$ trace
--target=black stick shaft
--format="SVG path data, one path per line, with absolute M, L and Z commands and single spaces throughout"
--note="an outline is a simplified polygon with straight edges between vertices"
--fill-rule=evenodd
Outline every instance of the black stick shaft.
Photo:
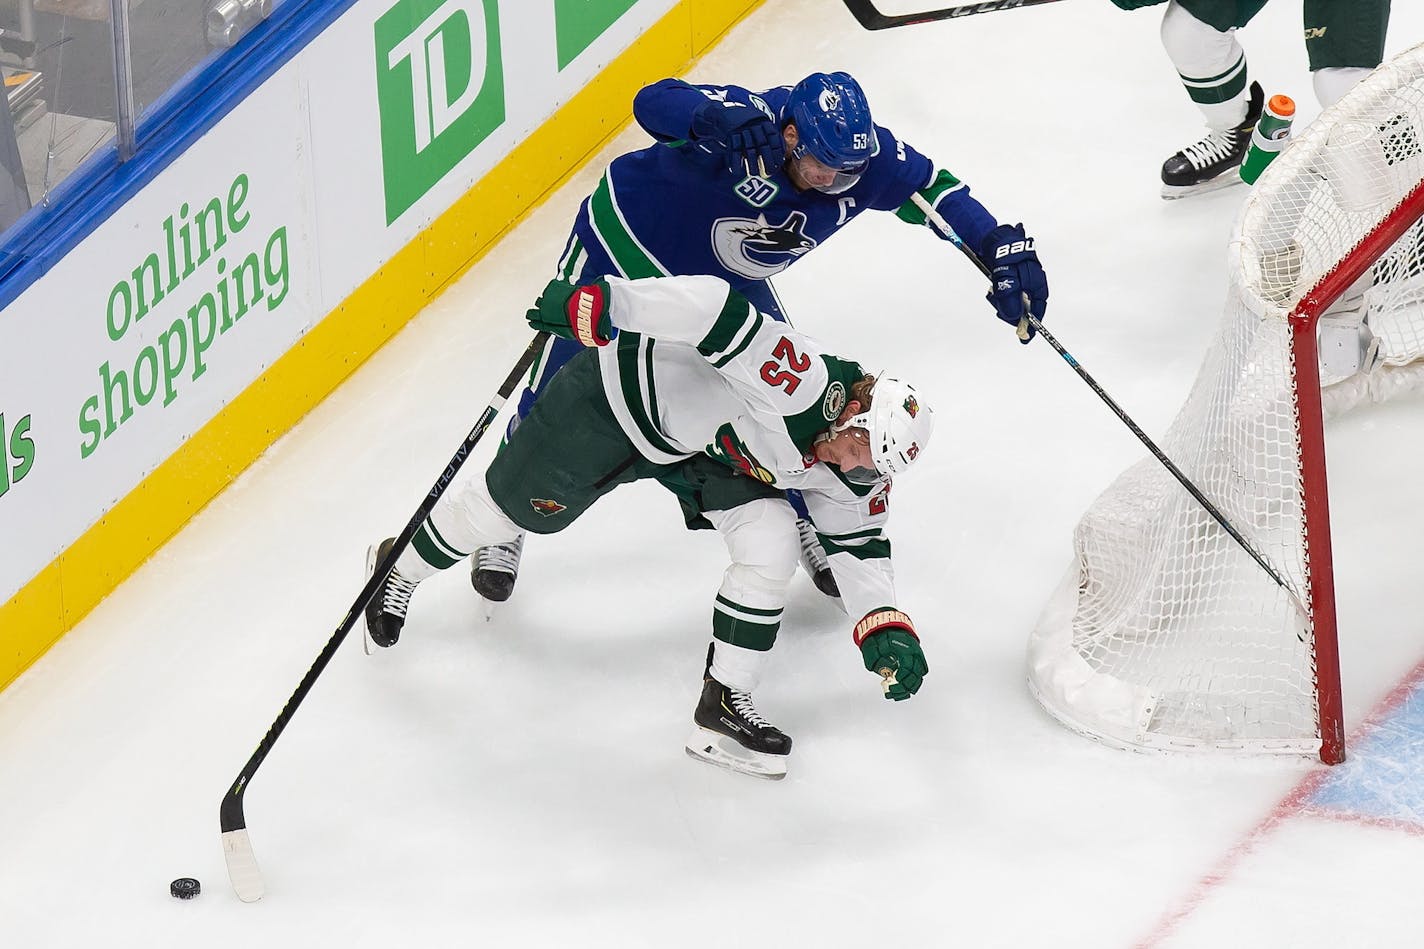
M 1108 394 L 1027 308 L 1028 302 L 1025 298 L 1025 316 L 1019 327 L 1019 335 L 1024 339 L 1029 326 L 1048 343 L 1145 446 L 1159 463 L 1175 478 L 1202 507 L 1293 601 L 1301 612 L 1308 615 L 1301 598 L 1269 561 L 1227 520 L 1225 516 Z M 992 281 L 991 272 L 985 263 L 967 247 L 951 227 L 924 198 L 917 194 L 911 198 L 926 214 L 928 220 L 971 260 L 979 271 Z
M 904 14 L 885 14 L 876 9 L 873 0 L 844 0 L 845 4 L 863 28 L 871 31 L 956 18 L 983 13 L 987 13 L 1057 2 L 1059 0 L 984 0 L 980 2 L 967 2 L 944 8 Z
M 1270 577 L 1273 581 L 1299 603 L 1299 599 L 1294 590 L 1265 557 L 1228 521 L 1224 515 L 1109 395 L 1041 323 L 1031 313 L 1027 319 L 1034 329 L 1075 371 L 1084 381 L 1148 449 L 1155 458 L 1223 529 Z
M 448 487 L 503 405 L 535 360 L 549 337 L 548 333 L 538 332 L 530 343 L 405 527 L 396 538 L 385 559 L 376 565 L 375 571 L 349 609 L 336 630 L 294 691 L 223 799 L 220 810 L 221 829 L 224 833 L 246 828 L 242 797 L 256 772 L 308 693 L 343 641 L 420 526 Z

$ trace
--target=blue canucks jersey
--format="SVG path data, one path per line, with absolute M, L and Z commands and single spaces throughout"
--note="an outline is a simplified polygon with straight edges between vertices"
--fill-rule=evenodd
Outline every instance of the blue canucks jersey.
M 885 128 L 876 125 L 874 153 L 865 172 L 853 186 L 837 195 L 796 188 L 783 167 L 763 178 L 727 170 L 725 156 L 688 138 L 693 112 L 709 99 L 739 102 L 760 109 L 779 125 L 791 86 L 755 93 L 737 86 L 693 85 L 669 78 L 640 90 L 634 102 L 635 119 L 658 143 L 616 158 L 581 208 L 560 268 L 564 276 L 581 282 L 608 274 L 632 277 L 705 274 L 720 277 L 758 302 L 757 286 L 803 257 L 865 210 L 902 211 L 916 191 L 926 196 L 971 249 L 998 223 L 969 193 L 968 188 Z

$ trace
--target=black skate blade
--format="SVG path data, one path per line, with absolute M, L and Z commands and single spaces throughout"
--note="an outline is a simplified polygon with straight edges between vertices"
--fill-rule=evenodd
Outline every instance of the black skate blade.
M 1237 168 L 1232 168 L 1213 178 L 1193 185 L 1176 186 L 1163 184 L 1161 190 L 1161 197 L 1165 200 L 1175 200 L 1186 197 L 1218 191 L 1232 186 L 1245 184 Z

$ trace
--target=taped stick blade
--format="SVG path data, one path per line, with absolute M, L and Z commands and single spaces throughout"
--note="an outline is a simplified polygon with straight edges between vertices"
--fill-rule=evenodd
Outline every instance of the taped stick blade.
M 261 873 L 256 861 L 247 830 L 243 828 L 222 833 L 223 850 L 230 881 L 239 899 L 244 902 L 255 902 L 261 899 L 266 891 Z

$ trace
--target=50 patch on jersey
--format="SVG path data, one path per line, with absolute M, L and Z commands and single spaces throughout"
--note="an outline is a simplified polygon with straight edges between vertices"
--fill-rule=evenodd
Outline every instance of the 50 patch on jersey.
M 750 205 L 757 208 L 765 207 L 775 198 L 779 190 L 778 185 L 766 179 L 755 176 L 749 176 L 736 185 L 734 189 L 735 193 Z

